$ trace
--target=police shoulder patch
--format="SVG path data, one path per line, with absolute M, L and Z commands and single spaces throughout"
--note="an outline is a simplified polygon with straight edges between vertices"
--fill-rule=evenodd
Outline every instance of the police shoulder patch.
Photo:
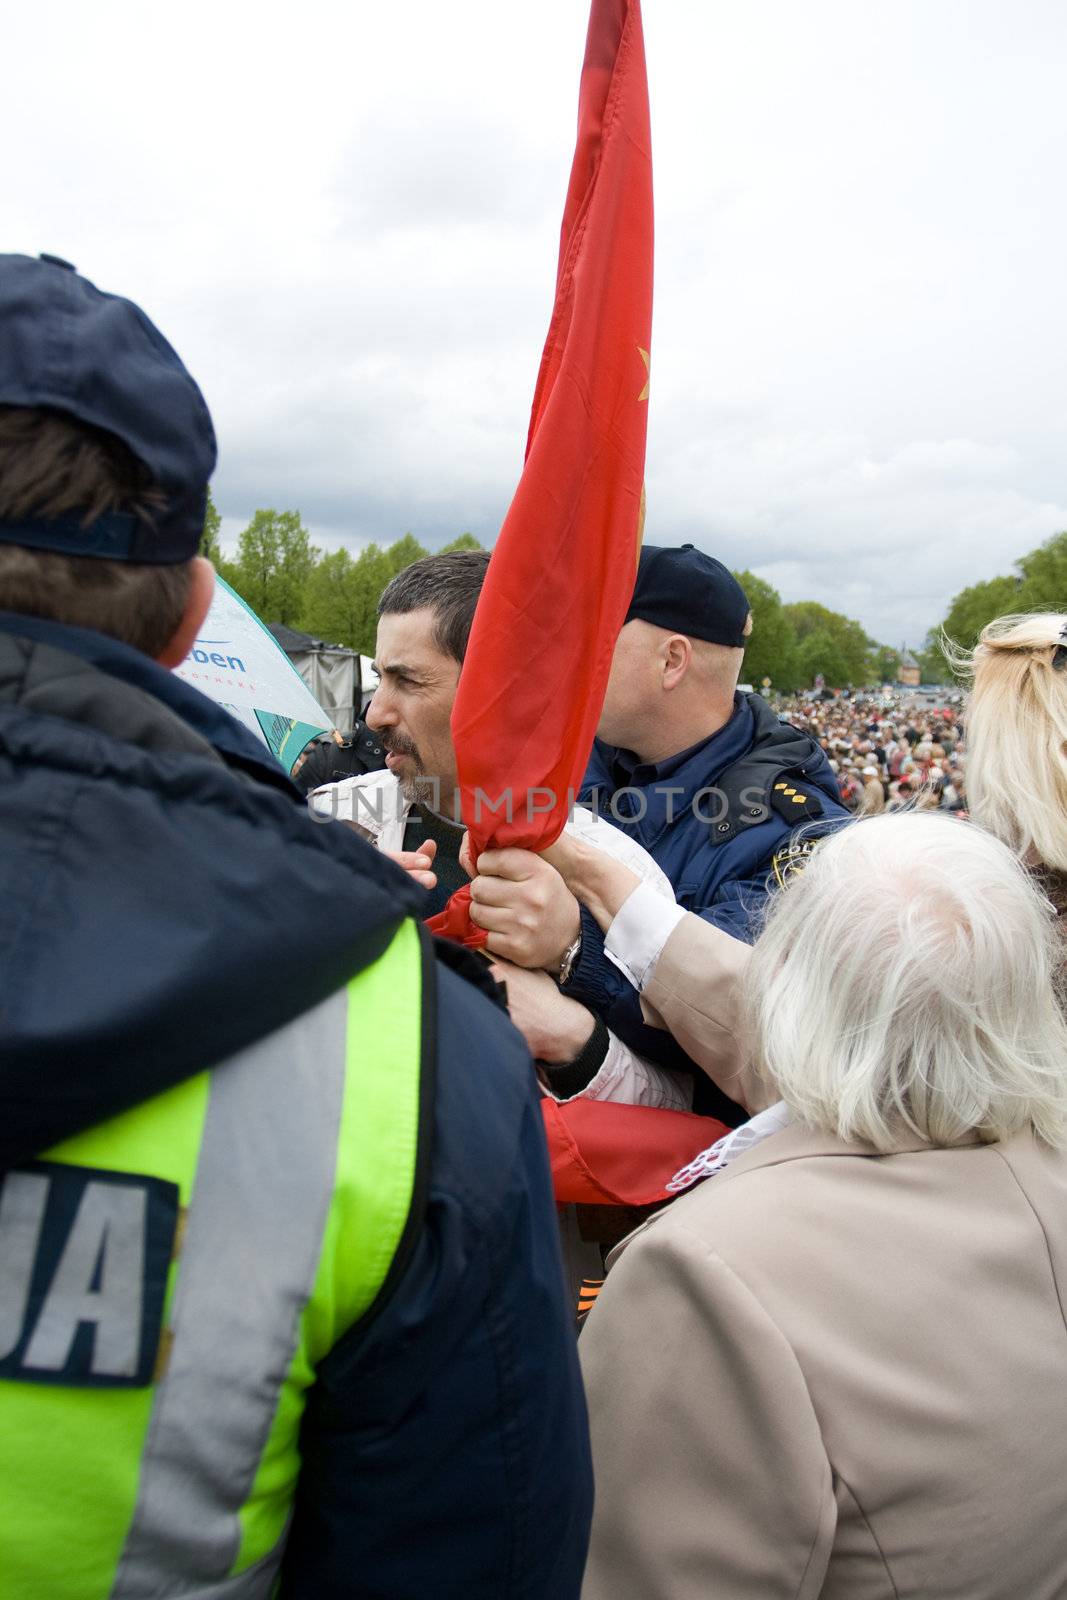
M 772 871 L 779 887 L 784 887 L 790 877 L 802 871 L 819 843 L 819 838 L 808 837 L 790 839 L 772 858 Z
M 821 819 L 824 810 L 821 798 L 815 788 L 789 773 L 781 773 L 770 789 L 769 803 L 774 812 L 793 824 Z

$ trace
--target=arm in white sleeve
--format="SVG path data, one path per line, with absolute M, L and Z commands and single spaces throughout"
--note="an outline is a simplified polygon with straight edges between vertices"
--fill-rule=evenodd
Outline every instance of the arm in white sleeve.
M 692 1080 L 689 1075 L 668 1070 L 638 1055 L 616 1035 L 607 1031 L 608 1047 L 604 1058 L 592 1079 L 579 1090 L 569 1095 L 553 1091 L 549 1074 L 542 1070 L 541 1081 L 546 1094 L 560 1103 L 580 1099 L 629 1104 L 658 1109 L 688 1111 L 692 1110 Z
M 666 899 L 650 885 L 642 882 L 634 889 L 613 919 L 605 937 L 605 954 L 638 990 L 642 990 L 651 978 L 666 942 L 686 913 L 675 901 Z

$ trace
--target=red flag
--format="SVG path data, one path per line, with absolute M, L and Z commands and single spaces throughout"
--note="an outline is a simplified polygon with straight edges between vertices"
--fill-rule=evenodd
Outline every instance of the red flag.
M 560 1103 L 545 1097 L 541 1103 L 546 1132 L 556 1202 L 565 1203 L 642 1207 L 673 1198 L 667 1187 L 673 1177 L 718 1139 L 731 1131 L 725 1124 L 698 1114 L 579 1099 Z
M 652 303 L 653 221 L 648 93 L 639 0 L 593 0 L 580 87 L 577 144 L 565 206 L 554 308 L 534 396 L 524 470 L 489 563 L 452 715 L 452 733 L 473 858 L 490 845 L 544 849 L 558 837 L 582 780 L 603 702 L 615 642 L 632 596 L 641 533 Z M 468 920 L 469 890 L 463 888 L 429 927 L 470 944 L 484 944 L 485 934 Z

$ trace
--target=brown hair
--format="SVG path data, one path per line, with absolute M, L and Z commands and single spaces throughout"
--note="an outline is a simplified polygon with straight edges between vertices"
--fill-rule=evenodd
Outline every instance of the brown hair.
M 49 409 L 0 407 L 0 523 L 77 515 L 86 526 L 108 511 L 130 512 L 152 526 L 154 513 L 167 503 L 145 468 L 118 438 L 67 415 Z M 155 657 L 163 651 L 178 628 L 188 600 L 191 576 L 190 562 L 160 566 L 62 554 L 0 542 L 0 609 L 94 629 Z
M 428 607 L 434 614 L 434 642 L 440 650 L 462 666 L 465 657 L 476 608 L 488 568 L 490 556 L 485 550 L 462 550 L 439 553 L 421 558 L 396 574 L 382 593 L 378 606 L 378 616 L 407 613 Z

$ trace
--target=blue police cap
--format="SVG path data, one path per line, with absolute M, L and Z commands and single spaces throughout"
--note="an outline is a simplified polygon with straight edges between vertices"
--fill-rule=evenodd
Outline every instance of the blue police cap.
M 208 483 L 217 459 L 215 435 L 204 397 L 177 355 L 141 309 L 128 300 L 101 292 L 66 262 L 53 256 L 0 255 L 0 406 L 55 409 L 117 437 L 146 468 L 169 502 L 150 527 L 133 515 L 110 512 L 87 526 L 74 514 L 55 519 L 0 522 L 0 541 L 62 553 L 164 565 L 184 562 L 196 554 L 204 525 Z
M 744 648 L 749 643 L 744 633 L 750 609 L 743 587 L 723 564 L 688 543 L 680 547 L 642 546 L 636 584 L 626 621 L 638 619 L 674 632 L 727 647 Z

